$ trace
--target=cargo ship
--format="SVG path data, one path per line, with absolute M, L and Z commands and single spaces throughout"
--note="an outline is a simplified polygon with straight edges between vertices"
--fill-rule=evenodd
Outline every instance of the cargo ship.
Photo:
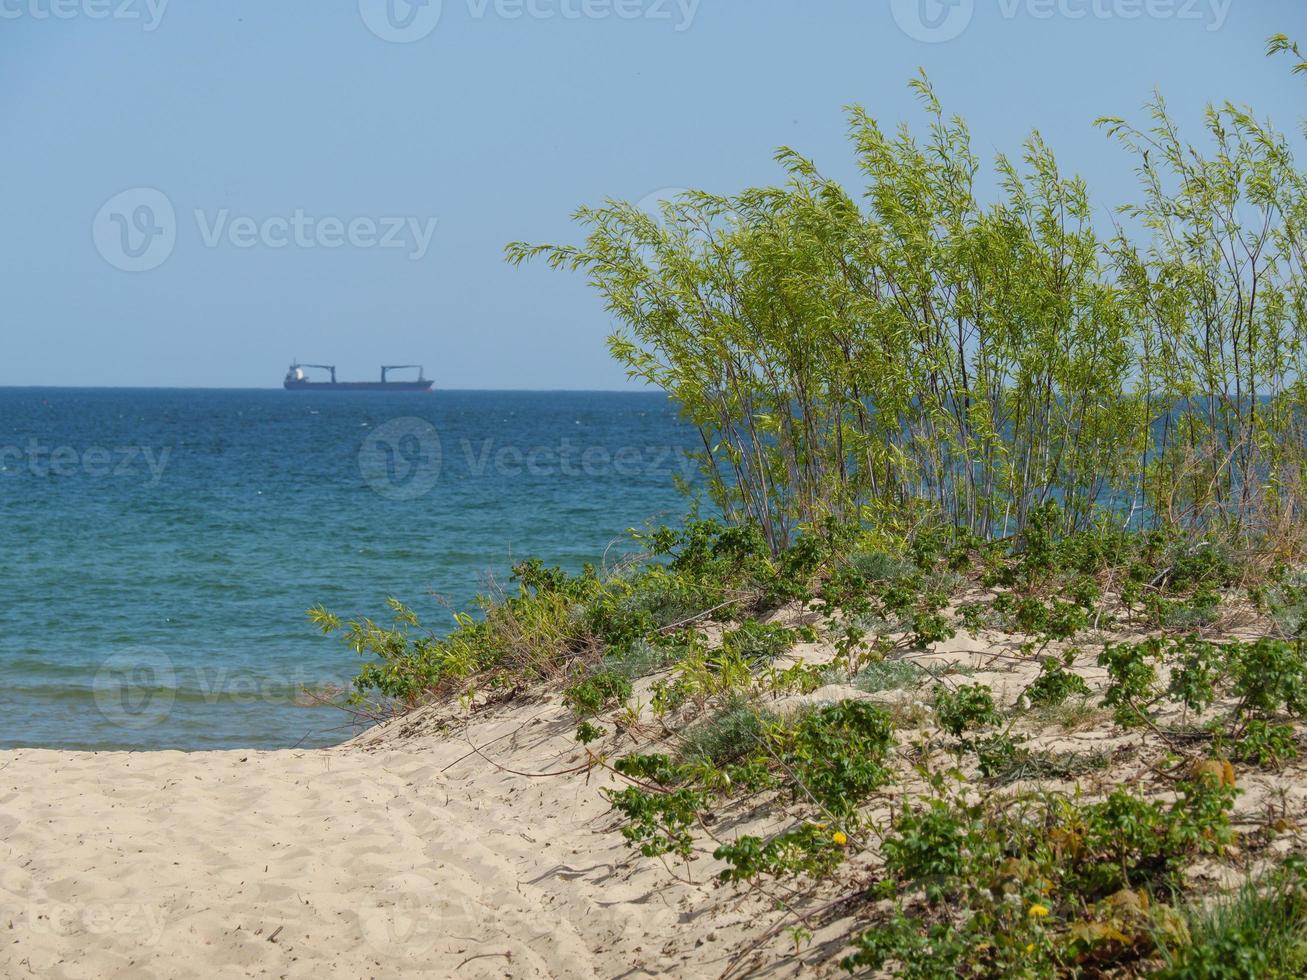
M 400 391 L 423 392 L 430 391 L 434 382 L 425 378 L 422 365 L 389 365 L 380 367 L 380 381 L 336 381 L 336 366 L 292 363 L 288 370 L 282 386 L 287 390 L 330 391 Z M 417 379 L 391 380 L 387 377 L 391 371 L 418 370 Z M 329 372 L 330 380 L 310 380 L 305 369 L 314 369 Z

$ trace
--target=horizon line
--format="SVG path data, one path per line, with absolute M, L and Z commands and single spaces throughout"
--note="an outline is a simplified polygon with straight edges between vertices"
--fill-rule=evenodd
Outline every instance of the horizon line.
M 177 385 L 63 385 L 41 384 L 0 384 L 0 391 L 11 390 L 60 390 L 67 391 L 82 390 L 105 391 L 284 391 L 280 385 L 264 387 L 242 386 L 225 387 L 200 385 L 191 386 Z M 558 387 L 554 388 L 434 388 L 426 392 L 398 392 L 410 395 L 430 395 L 443 392 L 538 393 L 586 393 L 639 394 L 665 391 L 654 386 L 649 386 L 643 389 L 635 388 L 620 389 L 604 388 L 595 389 Z

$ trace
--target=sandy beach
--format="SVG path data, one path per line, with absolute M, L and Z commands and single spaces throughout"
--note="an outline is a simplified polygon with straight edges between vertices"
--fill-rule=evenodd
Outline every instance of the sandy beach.
M 684 974 L 688 953 L 668 940 L 693 942 L 718 927 L 707 923 L 677 931 L 711 900 L 712 887 L 680 885 L 656 862 L 632 861 L 592 777 L 534 778 L 520 773 L 570 769 L 583 757 L 561 710 L 536 705 L 469 727 L 466 737 L 389 737 L 377 731 L 350 745 L 314 751 L 93 753 L 23 750 L 0 753 L 0 910 L 4 939 L 0 973 L 8 977 L 387 976 L 398 974 L 531 977 L 643 976 L 668 971 Z M 728 943 L 697 951 L 695 973 L 719 973 Z
M 460 722 L 448 705 L 427 707 L 330 749 L 273 751 L 88 753 L 25 749 L 0 753 L 0 927 L 5 930 L 0 975 L 67 978 L 245 976 L 692 977 L 834 975 L 856 922 L 833 903 L 881 863 L 876 846 L 855 856 L 839 877 L 804 895 L 801 904 L 816 929 L 797 957 L 771 887 L 721 886 L 711 842 L 781 829 L 793 807 L 736 809 L 695 832 L 705 847 L 691 864 L 639 857 L 625 841 L 601 791 L 612 779 L 575 740 L 575 720 L 558 695 L 540 694 L 477 710 Z M 1147 735 L 1116 730 L 1106 712 L 1091 709 L 1077 722 L 1031 728 L 1030 746 L 1053 752 L 1098 752 L 1112 762 L 1078 780 L 1037 778 L 1008 788 L 1101 794 L 1148 774 Z M 1248 840 L 1264 835 L 1269 813 L 1279 828 L 1253 863 L 1295 848 L 1307 823 L 1301 763 L 1274 773 L 1241 770 L 1233 823 Z M 916 658 L 990 684 L 1001 702 L 1010 706 L 1039 674 L 1036 660 L 1018 657 L 999 638 L 962 635 Z M 835 685 L 772 702 L 780 714 L 853 698 L 880 702 L 908 727 L 919 725 L 920 693 L 909 688 L 872 693 Z M 1190 880 L 1210 887 L 1240 880 L 1233 868 L 1204 860 L 1187 869 Z M 784 658 L 787 663 L 830 661 L 829 645 L 804 643 Z M 595 748 L 611 758 L 634 749 L 631 736 L 613 732 Z M 913 786 L 907 735 L 896 753 L 899 778 Z M 887 797 L 869 810 L 870 827 L 886 826 L 893 809 Z M 1097 690 L 1103 674 L 1082 654 L 1074 668 Z

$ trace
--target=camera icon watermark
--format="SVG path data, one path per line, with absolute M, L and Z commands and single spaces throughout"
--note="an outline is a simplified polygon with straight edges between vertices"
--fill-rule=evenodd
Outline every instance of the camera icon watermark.
M 112 266 L 126 272 L 144 272 L 158 267 L 173 253 L 177 235 L 176 214 L 170 199 L 156 188 L 138 187 L 122 191 L 106 201 L 95 216 L 92 227 L 93 240 L 98 253 Z
M 975 12 L 975 0 L 891 0 L 891 12 L 898 26 L 907 36 L 924 43 L 943 43 L 957 38 L 969 27 Z
M 154 726 L 166 719 L 171 712 L 176 694 L 177 679 L 175 667 L 170 657 L 158 650 L 141 649 L 112 655 L 106 659 L 95 675 L 92 686 L 95 703 L 102 716 L 113 725 L 131 729 L 141 729 Z
M 439 480 L 442 460 L 441 442 L 436 428 L 425 419 L 408 417 L 395 419 L 375 428 L 363 441 L 358 454 L 360 473 L 367 484 L 381 496 L 395 500 L 412 500 L 428 494 Z
M 441 19 L 443 5 L 442 0 L 359 0 L 359 10 L 364 23 L 373 34 L 384 41 L 395 43 L 412 43 L 423 39 L 433 32 Z
M 638 200 L 635 204 L 636 209 L 645 213 L 661 227 L 666 227 L 667 219 L 664 208 L 667 204 L 673 204 L 691 192 L 685 187 L 669 186 L 652 191 Z
M 439 943 L 468 939 L 478 926 L 471 901 L 444 885 L 415 872 L 395 875 L 381 883 L 359 907 L 358 916 L 363 939 L 375 952 L 391 957 L 422 957 L 432 952 Z

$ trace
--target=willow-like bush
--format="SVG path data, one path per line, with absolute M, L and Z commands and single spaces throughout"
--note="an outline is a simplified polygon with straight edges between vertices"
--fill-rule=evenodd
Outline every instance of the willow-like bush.
M 790 148 L 777 152 L 785 183 L 724 196 L 692 191 L 662 205 L 660 218 L 614 200 L 575 214 L 588 233 L 583 246 L 511 244 L 510 262 L 543 256 L 552 266 L 584 271 L 621 326 L 609 346 L 631 376 L 665 389 L 701 433 L 709 492 L 728 518 L 757 522 L 774 550 L 787 544 L 795 528 L 830 519 L 878 523 L 903 530 L 936 520 L 990 539 L 1017 533 L 1038 505 L 1056 499 L 1068 531 L 1084 528 L 1106 514 L 1125 524 L 1165 523 L 1251 532 L 1300 522 L 1304 451 L 1303 185 L 1284 138 L 1231 105 L 1209 112 L 1210 157 L 1183 143 L 1159 100 L 1148 131 L 1111 119 L 1102 123 L 1138 156 L 1143 197 L 1104 238 L 1095 230 L 1085 183 L 1062 174 L 1051 150 L 1032 134 L 1019 160 L 1000 155 L 993 164 L 998 191 L 986 202 L 976 187 L 981 168 L 964 121 L 947 117 L 925 77 L 913 82 L 929 121 L 928 133 L 886 132 L 859 107 L 849 111 L 850 136 L 867 187 L 858 198 Z
M 1158 519 L 1201 529 L 1214 522 L 1234 524 L 1246 532 L 1287 531 L 1301 527 L 1307 440 L 1307 323 L 1303 279 L 1307 196 L 1285 138 L 1247 112 L 1228 104 L 1207 110 L 1208 154 L 1184 143 L 1160 98 L 1151 105 L 1152 125 L 1142 131 L 1117 118 L 1100 122 L 1138 157 L 1143 203 L 1121 208 L 1129 224 L 1152 237 L 1142 245 L 1121 232 L 1112 245 L 1122 304 L 1136 324 L 1135 389 L 1146 393 L 1152 424 L 1136 487 Z

